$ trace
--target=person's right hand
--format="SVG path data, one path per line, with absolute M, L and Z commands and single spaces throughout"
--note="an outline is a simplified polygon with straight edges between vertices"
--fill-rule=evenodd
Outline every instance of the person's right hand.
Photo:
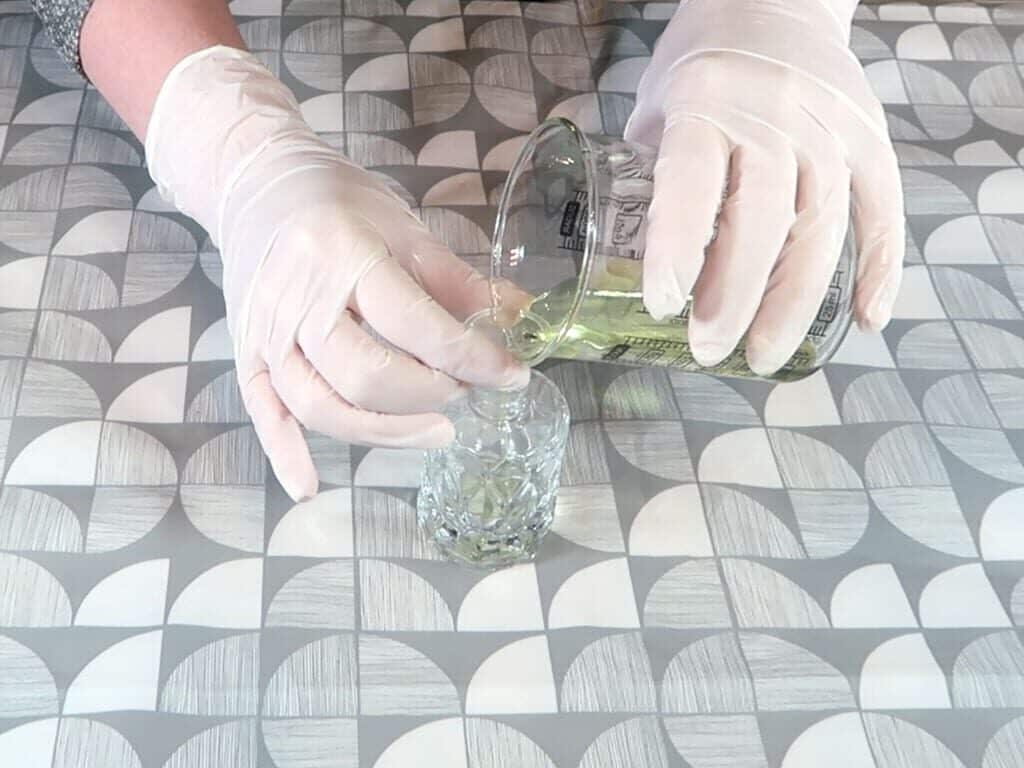
M 386 185 L 327 146 L 307 126 L 291 93 L 250 54 L 220 46 L 189 56 L 168 75 L 155 105 L 146 140 L 151 173 L 165 196 L 205 226 L 221 250 L 228 324 L 233 339 L 240 389 L 260 440 L 283 487 L 296 501 L 316 493 L 318 479 L 299 424 L 345 441 L 391 447 L 440 447 L 453 439 L 452 424 L 438 411 L 463 392 L 466 384 L 500 387 L 525 385 L 529 373 L 505 351 L 459 321 L 490 304 L 489 282 L 440 243 Z M 363 327 L 364 320 L 386 343 L 380 342 Z

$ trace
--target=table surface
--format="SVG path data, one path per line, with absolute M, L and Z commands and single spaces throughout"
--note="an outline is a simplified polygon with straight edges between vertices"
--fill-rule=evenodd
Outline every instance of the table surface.
M 0 764 L 20 768 L 307 768 L 328 767 L 532 768 L 1017 767 L 1024 752 L 1024 107 L 1024 5 L 861 8 L 853 42 L 884 102 L 903 167 L 909 222 L 906 278 L 894 321 L 881 337 L 852 334 L 832 366 L 790 387 L 565 362 L 547 368 L 571 402 L 574 420 L 555 529 L 536 564 L 487 575 L 440 562 L 416 530 L 413 508 L 420 458 L 415 452 L 361 449 L 312 438 L 325 490 L 310 503 L 291 505 L 269 471 L 240 403 L 223 316 L 218 259 L 203 231 L 160 201 L 142 163 L 142 149 L 101 99 L 58 61 L 24 2 L 5 0 L 0 12 Z M 495 198 L 526 131 L 550 113 L 570 116 L 588 129 L 620 133 L 637 81 L 671 4 L 411 0 L 235 0 L 248 44 L 296 90 L 308 120 L 357 161 L 384 172 L 459 253 L 479 263 L 486 251 Z

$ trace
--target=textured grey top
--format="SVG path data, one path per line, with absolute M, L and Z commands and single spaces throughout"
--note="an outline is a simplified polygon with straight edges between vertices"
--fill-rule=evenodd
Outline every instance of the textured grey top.
M 64 60 L 81 74 L 81 66 L 79 52 L 79 42 L 82 25 L 93 0 L 31 0 L 31 4 L 47 30 L 54 46 Z
M 835 362 L 804 383 L 784 386 L 559 362 L 546 368 L 570 401 L 574 421 L 555 527 L 535 565 L 486 575 L 441 563 L 417 532 L 413 509 L 420 458 L 415 452 L 358 448 L 313 438 L 325 492 L 311 503 L 292 505 L 269 472 L 241 404 L 225 328 L 218 259 L 200 228 L 161 202 L 142 164 L 141 147 L 98 96 L 59 60 L 25 2 L 0 2 L 0 765 L 4 768 L 940 768 L 1019 768 L 1024 750 L 1024 112 L 1024 5 L 861 8 L 853 44 L 883 100 L 902 163 L 909 218 L 907 272 L 894 323 L 880 336 L 851 335 Z M 594 130 L 619 133 L 652 45 L 673 7 L 669 3 L 437 0 L 234 0 L 247 43 L 294 89 L 311 124 L 356 160 L 385 174 L 456 251 L 479 264 L 487 252 L 494 200 L 526 131 L 554 112 Z

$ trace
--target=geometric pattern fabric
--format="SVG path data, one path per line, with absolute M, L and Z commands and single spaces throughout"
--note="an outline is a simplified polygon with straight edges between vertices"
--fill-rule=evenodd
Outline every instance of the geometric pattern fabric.
M 413 517 L 420 456 L 411 451 L 358 448 L 310 437 L 325 489 L 312 501 L 294 506 L 273 478 L 241 405 L 224 320 L 219 260 L 203 230 L 160 200 L 143 164 L 142 148 L 106 104 L 59 60 L 24 3 L 0 4 L 0 764 L 25 768 L 498 768 L 802 768 L 806 766 L 998 768 L 1021 765 L 1024 739 L 1024 4 L 870 5 L 859 9 L 852 42 L 884 104 L 902 166 L 908 213 L 907 272 L 893 322 L 880 337 L 851 333 L 834 363 L 804 382 L 783 386 L 653 370 L 557 363 L 545 367 L 570 401 L 573 418 L 555 528 L 536 563 L 485 575 L 442 562 L 420 536 Z M 549 115 L 566 115 L 588 130 L 620 134 L 653 44 L 675 6 L 660 2 L 510 2 L 506 0 L 237 0 L 232 5 L 248 44 L 296 92 L 309 123 L 352 159 L 379 172 L 462 257 L 482 266 L 498 193 L 527 131 Z

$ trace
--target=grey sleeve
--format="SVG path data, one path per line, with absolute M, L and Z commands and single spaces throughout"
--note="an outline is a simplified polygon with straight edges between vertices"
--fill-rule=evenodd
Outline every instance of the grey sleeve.
M 79 52 L 79 42 L 82 25 L 93 0 L 31 0 L 32 7 L 41 20 L 58 52 L 76 71 L 83 74 Z

